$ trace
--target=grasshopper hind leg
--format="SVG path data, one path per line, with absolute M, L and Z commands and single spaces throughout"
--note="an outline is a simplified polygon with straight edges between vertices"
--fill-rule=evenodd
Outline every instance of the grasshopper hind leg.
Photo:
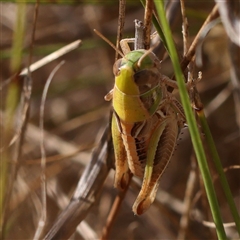
M 160 179 L 170 160 L 175 147 L 178 134 L 178 123 L 176 119 L 176 115 L 173 111 L 163 122 L 156 127 L 155 132 L 150 140 L 149 144 L 155 147 L 148 152 L 142 187 L 138 196 L 133 206 L 133 212 L 138 215 L 140 215 L 146 211 L 154 201 L 158 188 Z

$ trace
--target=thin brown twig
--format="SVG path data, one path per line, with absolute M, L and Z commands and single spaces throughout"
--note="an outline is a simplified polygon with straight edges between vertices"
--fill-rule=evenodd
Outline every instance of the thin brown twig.
M 34 45 L 35 39 L 36 25 L 38 16 L 39 4 L 39 0 L 36 0 L 34 12 L 33 21 L 33 27 L 31 36 L 31 40 L 29 52 L 28 72 L 28 76 L 31 77 L 30 65 L 32 64 L 32 58 Z
M 144 29 L 143 33 L 144 45 L 144 49 L 148 50 L 150 47 L 150 40 L 152 21 L 153 8 L 154 4 L 153 5 L 153 0 L 147 0 L 146 3 L 144 17 Z
M 181 66 L 182 70 L 185 70 L 187 66 L 192 59 L 195 54 L 197 44 L 198 44 L 201 33 L 204 29 L 207 24 L 218 17 L 219 17 L 218 7 L 217 4 L 216 4 L 201 27 L 197 34 L 188 50 L 188 51 L 184 57 L 181 62 Z
M 119 191 L 117 196 L 116 197 L 112 206 L 105 225 L 102 232 L 102 236 L 101 236 L 100 240 L 107 240 L 109 236 L 111 229 L 119 211 L 122 203 L 124 199 L 130 184 L 131 182 L 132 176 L 131 174 L 128 183 L 126 187 L 123 191 Z
M 183 41 L 183 54 L 186 55 L 188 48 L 188 34 L 189 36 L 188 27 L 189 27 L 188 24 L 188 20 L 186 16 L 185 5 L 185 4 L 184 0 L 180 0 L 181 5 L 182 21 L 182 25 Z
M 119 3 L 119 10 L 118 25 L 117 34 L 116 47 L 119 51 L 120 49 L 120 40 L 122 39 L 122 35 L 124 27 L 125 19 L 126 0 L 120 0 Z M 118 51 L 116 51 L 115 56 L 115 62 L 118 58 L 118 54 L 119 55 Z

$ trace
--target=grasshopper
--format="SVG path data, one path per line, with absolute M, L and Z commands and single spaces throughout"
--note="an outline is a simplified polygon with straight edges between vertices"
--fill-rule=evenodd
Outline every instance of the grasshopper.
M 154 201 L 158 187 L 160 179 L 170 160 L 175 147 L 178 135 L 185 122 L 185 118 L 181 104 L 175 98 L 167 89 L 168 85 L 176 89 L 178 87 L 176 82 L 161 74 L 161 64 L 159 60 L 151 50 L 139 49 L 131 51 L 127 46 L 129 39 L 123 39 L 120 43 L 124 56 L 116 61 L 114 65 L 113 70 L 115 77 L 115 83 L 114 87 L 104 98 L 109 101 L 112 100 L 113 107 L 112 126 L 111 125 L 115 159 L 115 164 L 116 170 L 115 175 L 114 186 L 123 190 L 127 185 L 131 174 L 143 179 L 141 189 L 133 206 L 133 212 L 138 215 L 144 213 Z

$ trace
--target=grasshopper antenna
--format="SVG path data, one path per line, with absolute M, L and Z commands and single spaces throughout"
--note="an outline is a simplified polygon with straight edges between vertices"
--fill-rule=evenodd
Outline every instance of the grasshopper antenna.
M 138 61 L 137 66 L 140 67 L 142 61 L 148 54 L 152 52 L 159 43 L 158 41 L 157 43 L 156 43 L 151 47 L 140 57 Z
M 111 42 L 104 36 L 98 31 L 95 29 L 93 29 L 94 32 L 107 43 L 123 58 L 124 58 L 124 56 L 122 52 L 117 48 L 116 47 L 112 42 Z

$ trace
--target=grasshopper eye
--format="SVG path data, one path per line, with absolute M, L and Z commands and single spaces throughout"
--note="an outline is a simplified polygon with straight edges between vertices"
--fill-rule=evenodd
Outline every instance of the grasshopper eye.
M 134 74 L 134 80 L 137 85 L 142 85 L 146 84 L 147 80 L 149 75 L 148 75 L 150 71 L 146 70 L 142 70 L 137 72 Z
M 113 72 L 115 76 L 118 76 L 120 73 L 120 69 L 122 61 L 122 59 L 119 59 L 114 63 L 113 68 Z
M 159 81 L 158 75 L 153 72 L 152 70 L 147 70 L 145 69 L 137 72 L 133 75 L 135 83 L 136 83 L 139 88 L 141 94 L 142 93 L 143 93 L 150 90 L 152 88 L 153 88 L 158 85 Z
M 159 78 L 157 74 L 153 71 L 152 70 L 148 70 L 144 69 L 139 71 L 134 74 L 134 80 L 137 85 L 140 85 L 149 84 L 153 87 L 157 85 L 159 82 Z

